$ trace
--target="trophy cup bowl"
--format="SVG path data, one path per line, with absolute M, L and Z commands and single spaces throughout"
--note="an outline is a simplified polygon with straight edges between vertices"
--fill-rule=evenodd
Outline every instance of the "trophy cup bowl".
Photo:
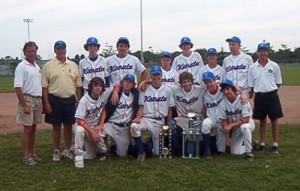
M 187 113 L 187 117 L 189 118 L 193 118 L 197 115 L 196 114 L 192 112 L 188 112 L 190 113 Z

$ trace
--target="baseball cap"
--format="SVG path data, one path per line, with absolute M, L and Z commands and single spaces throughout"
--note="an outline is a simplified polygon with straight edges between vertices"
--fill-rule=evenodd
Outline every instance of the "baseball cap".
M 213 73 L 208 71 L 208 72 L 203 73 L 202 78 L 203 82 L 205 80 L 211 80 L 215 78 L 214 74 Z
M 89 37 L 87 40 L 86 44 L 84 45 L 84 49 L 87 50 L 88 50 L 87 47 L 88 49 L 88 45 L 94 45 L 98 46 L 99 49 L 100 45 L 98 42 L 98 39 L 94 37 Z
M 207 51 L 207 55 L 214 55 L 218 54 L 217 50 L 214 48 L 209 48 Z
M 127 80 L 131 80 L 134 84 L 135 82 L 135 77 L 131 74 L 126 74 L 123 79 L 124 80 L 129 79 Z
M 163 57 L 167 57 L 172 58 L 172 54 L 169 52 L 165 51 L 161 53 L 161 59 Z
M 54 45 L 54 47 L 55 49 L 63 47 L 66 47 L 66 43 L 64 41 L 60 40 L 58 41 L 56 41 Z
M 257 50 L 264 49 L 270 50 L 269 49 L 269 45 L 266 43 L 261 43 L 259 45 L 258 43 L 258 47 Z
M 162 70 L 160 66 L 156 65 L 155 65 L 151 67 L 150 73 L 151 75 L 154 74 L 162 74 Z
M 226 38 L 226 42 L 232 42 L 236 43 L 241 44 L 241 41 L 239 37 L 235 36 L 232 37 L 227 39 Z
M 234 87 L 234 85 L 232 81 L 228 79 L 226 79 L 221 83 L 220 87 L 223 88 L 226 86 L 233 87 Z
M 190 38 L 188 37 L 182 37 L 181 40 L 179 47 L 180 46 L 183 44 L 191 44 L 193 47 L 193 43 L 192 43 Z
M 124 37 L 120 37 L 117 42 L 117 45 L 121 43 L 124 44 L 128 45 L 129 46 L 130 46 L 128 38 Z

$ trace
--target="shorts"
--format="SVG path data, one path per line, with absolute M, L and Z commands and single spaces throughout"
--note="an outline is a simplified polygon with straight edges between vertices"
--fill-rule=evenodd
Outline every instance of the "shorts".
M 75 95 L 68 98 L 62 98 L 49 94 L 48 96 L 49 102 L 52 108 L 52 113 L 50 114 L 46 114 L 45 117 L 45 122 L 53 125 L 57 125 L 62 123 L 64 124 L 71 125 L 75 123 L 75 119 L 76 105 L 77 101 Z
M 18 100 L 17 124 L 22 124 L 26 126 L 31 126 L 34 124 L 41 124 L 42 122 L 42 101 L 41 97 L 37 97 L 29 95 L 24 95 L 24 98 L 26 103 L 30 109 L 31 110 L 30 114 L 24 114 L 23 109 L 23 108 L 20 102 Z
M 281 105 L 280 100 L 276 89 L 275 91 L 273 91 L 265 93 L 258 93 L 260 92 L 255 93 L 254 103 L 253 118 L 255 119 L 262 120 L 266 119 L 267 115 L 272 120 L 274 120 L 283 117 L 283 114 Z

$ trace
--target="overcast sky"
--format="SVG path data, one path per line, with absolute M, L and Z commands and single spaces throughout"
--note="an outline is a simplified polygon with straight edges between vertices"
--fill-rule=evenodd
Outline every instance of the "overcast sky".
M 155 52 L 166 50 L 171 52 L 180 50 L 178 45 L 182 36 L 189 36 L 194 44 L 194 49 L 215 47 L 218 51 L 223 47 L 225 51 L 229 51 L 225 39 L 235 35 L 241 37 L 242 45 L 252 52 L 254 52 L 258 43 L 265 40 L 277 49 L 281 48 L 281 44 L 287 44 L 293 51 L 295 47 L 300 47 L 300 0 L 253 0 L 249 1 L 241 0 L 143 0 L 143 33 L 144 51 L 152 47 Z M 88 54 L 82 47 L 88 37 L 92 36 L 97 37 L 101 45 L 100 54 L 106 42 L 114 47 L 119 37 L 124 36 L 129 39 L 132 51 L 140 50 L 140 0 L 22 0 L 9 0 L 1 2 L 0 15 L 0 57 L 10 56 L 21 58 L 21 49 L 26 41 L 28 41 L 27 24 L 22 21 L 26 18 L 32 18 L 34 22 L 30 23 L 30 38 L 40 46 L 38 52 L 44 60 L 54 57 L 53 48 L 54 41 L 63 40 L 67 43 L 67 55 L 72 58 L 77 54 Z

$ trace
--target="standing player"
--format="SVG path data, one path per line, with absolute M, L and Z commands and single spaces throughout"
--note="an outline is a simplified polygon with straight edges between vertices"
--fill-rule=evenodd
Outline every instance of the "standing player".
M 165 51 L 161 53 L 161 57 L 162 73 L 162 83 L 165 85 L 179 85 L 179 76 L 178 72 L 171 68 L 172 60 L 172 54 L 166 51 Z
M 23 124 L 23 136 L 22 140 L 23 148 L 23 160 L 24 164 L 29 165 L 34 165 L 41 160 L 34 152 L 35 139 L 36 129 L 37 124 L 41 124 L 42 120 L 42 102 L 41 98 L 42 94 L 41 75 L 41 71 L 40 67 L 35 63 L 36 59 L 38 47 L 34 42 L 31 41 L 24 44 L 23 51 L 25 58 L 18 65 L 15 71 L 14 87 L 18 98 L 18 104 L 17 123 Z
M 277 92 L 279 88 L 282 83 L 281 72 L 278 64 L 268 59 L 268 55 L 269 45 L 265 43 L 259 44 L 257 49 L 258 59 L 254 66 L 250 68 L 249 73 L 249 77 L 248 79 L 250 88 L 250 98 L 252 98 L 255 91 L 254 106 L 254 113 L 253 118 L 260 120 L 260 145 L 259 149 L 265 153 L 266 148 L 265 144 L 266 138 L 266 120 L 267 114 L 271 121 L 273 141 L 272 150 L 273 154 L 279 154 L 278 147 L 278 137 L 279 133 L 278 120 L 276 120 L 280 118 L 284 116 L 283 115 L 280 100 Z
M 134 76 L 137 81 L 137 72 L 141 73 L 140 81 L 142 81 L 146 79 L 147 74 L 147 70 L 144 66 L 139 60 L 138 58 L 132 55 L 128 54 L 128 51 L 130 47 L 129 41 L 126 37 L 122 37 L 120 38 L 119 38 L 116 45 L 118 53 L 115 55 L 111 56 L 107 58 L 107 73 L 110 77 L 110 87 L 114 86 L 112 85 L 120 84 L 120 82 L 126 74 L 130 74 L 134 75 Z
M 130 126 L 132 121 L 135 117 L 139 106 L 138 105 L 139 97 L 137 89 L 133 87 L 135 87 L 135 77 L 131 74 L 126 74 L 121 82 L 122 90 L 118 93 L 119 101 L 115 106 L 109 101 L 106 103 L 105 108 L 102 112 L 101 117 L 100 123 L 98 129 L 101 131 L 100 144 L 102 155 L 100 158 L 101 161 L 106 160 L 110 158 L 109 154 L 107 152 L 107 148 L 104 139 L 105 137 L 110 136 L 116 144 L 116 152 L 118 156 L 126 156 L 127 154 L 129 144 L 130 140 Z M 108 99 L 111 100 L 112 92 Z
M 106 61 L 104 57 L 100 56 L 97 52 L 99 51 L 100 45 L 97 39 L 93 37 L 89 37 L 91 38 L 88 38 L 86 44 L 84 45 L 84 49 L 89 52 L 89 56 L 79 61 L 79 68 L 81 75 L 83 79 L 83 84 L 84 94 L 87 94 L 88 85 L 90 81 L 93 77 L 99 77 L 103 79 L 105 79 L 106 75 L 105 71 Z
M 147 85 L 147 89 L 145 92 L 141 92 L 139 98 L 139 107 L 137 115 L 132 124 L 130 130 L 135 142 L 138 152 L 138 156 L 137 160 L 140 162 L 143 162 L 145 158 L 145 153 L 143 149 L 141 134 L 141 131 L 149 130 L 153 143 L 153 154 L 158 156 L 159 152 L 159 131 L 162 126 L 165 125 L 165 118 L 170 119 L 172 115 L 172 108 L 174 105 L 174 100 L 170 88 L 162 84 L 161 80 L 162 76 L 162 70 L 160 66 L 154 64 L 150 71 L 151 80 L 152 80 L 150 85 Z
M 97 128 L 99 123 L 100 118 L 100 114 L 104 106 L 105 98 L 104 92 L 105 88 L 104 79 L 97 77 L 95 77 L 90 80 L 87 91 L 87 94 L 83 96 L 79 103 L 76 111 L 75 116 L 77 122 L 74 126 L 75 138 L 75 152 L 76 156 L 81 156 L 85 159 L 94 159 L 96 155 L 96 151 L 95 149 L 96 143 L 100 142 L 100 134 Z
M 207 52 L 207 54 L 208 64 L 200 68 L 199 75 L 196 76 L 196 81 L 199 82 L 204 85 L 204 81 L 202 81 L 202 77 L 205 72 L 211 72 L 214 74 L 216 82 L 219 83 L 221 83 L 225 78 L 225 72 L 224 68 L 219 65 L 218 65 L 217 61 L 218 57 L 218 53 L 216 49 L 214 48 L 209 48 Z
M 248 72 L 249 68 L 253 65 L 253 61 L 251 57 L 248 55 L 240 51 L 241 44 L 241 40 L 238 37 L 234 36 L 226 40 L 227 43 L 228 41 L 231 54 L 231 55 L 227 56 L 223 61 L 223 67 L 225 70 L 225 78 L 230 80 L 236 85 L 237 85 L 244 91 L 248 94 L 249 90 L 248 85 Z
M 182 50 L 182 54 L 181 54 L 174 59 L 172 66 L 172 68 L 180 74 L 181 73 L 185 71 L 188 72 L 192 73 L 194 78 L 194 81 L 200 84 L 202 82 L 195 81 L 196 76 L 199 74 L 199 71 L 202 66 L 204 66 L 203 61 L 201 55 L 197 52 L 193 52 L 192 53 L 191 48 L 193 48 L 193 44 L 190 39 L 189 37 L 183 37 L 179 46 Z
M 42 91 L 44 103 L 45 113 L 46 113 L 45 118 L 46 123 L 52 124 L 53 130 L 52 134 L 54 151 L 53 156 L 53 161 L 60 161 L 60 157 L 61 155 L 60 151 L 61 123 L 64 127 L 64 137 L 66 149 L 61 154 L 70 159 L 74 159 L 74 154 L 71 148 L 72 144 L 72 127 L 75 122 L 75 117 L 76 105 L 78 101 L 81 97 L 82 87 L 82 83 L 79 70 L 77 64 L 71 61 L 66 58 L 66 45 L 64 41 L 57 41 L 54 45 L 54 50 L 56 57 L 50 61 L 46 63 L 42 69 Z
M 245 154 L 245 159 L 251 161 L 253 160 L 254 156 L 252 153 L 252 133 L 255 128 L 255 124 L 252 118 L 252 110 L 249 102 L 242 104 L 240 99 L 240 95 L 237 95 L 237 90 L 232 81 L 227 79 L 221 83 L 221 90 L 225 97 L 221 102 L 218 111 L 218 116 L 222 121 L 222 128 L 226 135 L 226 140 L 227 146 L 231 147 L 231 154 Z

